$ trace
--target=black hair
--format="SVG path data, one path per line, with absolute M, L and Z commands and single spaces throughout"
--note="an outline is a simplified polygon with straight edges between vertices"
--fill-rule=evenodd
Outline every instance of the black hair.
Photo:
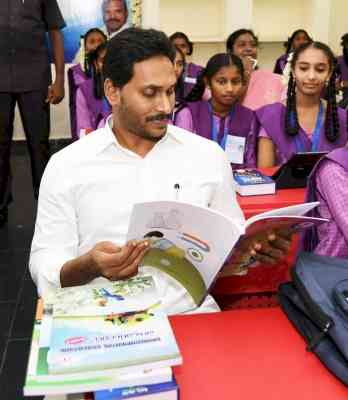
M 107 43 L 101 43 L 95 50 L 91 52 L 87 55 L 88 65 L 87 76 L 93 79 L 93 90 L 95 98 L 100 99 L 104 98 L 104 87 L 103 89 L 104 82 L 103 75 L 102 71 L 98 71 L 95 65 L 101 52 L 107 49 Z
M 105 79 L 109 78 L 115 86 L 121 88 L 125 85 L 132 79 L 134 72 L 134 64 L 147 60 L 153 57 L 160 56 L 167 57 L 174 64 L 175 52 L 171 43 L 165 33 L 157 30 L 137 28 L 127 28 L 109 40 L 107 47 L 107 53 L 104 62 L 103 72 Z
M 234 54 L 226 53 L 218 53 L 210 58 L 206 66 L 202 71 L 197 78 L 197 82 L 188 95 L 185 99 L 186 102 L 193 102 L 201 100 L 205 90 L 205 79 L 210 82 L 212 78 L 222 67 L 231 66 L 235 66 L 240 74 L 243 82 L 245 81 L 243 64 L 240 58 Z
M 176 39 L 181 39 L 185 40 L 189 48 L 189 50 L 188 55 L 192 55 L 193 51 L 193 43 L 191 42 L 186 34 L 182 32 L 176 32 L 169 36 L 169 40 L 173 43 L 175 40 Z
M 231 33 L 227 39 L 226 44 L 226 51 L 232 53 L 233 53 L 233 48 L 236 41 L 239 37 L 240 36 L 246 34 L 250 34 L 253 38 L 257 46 L 259 45 L 259 41 L 258 38 L 253 31 L 254 30 L 249 29 L 241 28 L 243 29 L 239 29 Z
M 101 30 L 98 28 L 90 28 L 85 34 L 81 36 L 81 39 L 83 39 L 83 43 L 84 49 L 83 53 L 84 55 L 84 61 L 83 59 L 84 65 L 84 70 L 88 76 L 89 72 L 88 71 L 89 68 L 88 59 L 88 54 L 86 54 L 86 49 L 85 51 L 87 39 L 90 34 L 94 33 L 98 33 L 102 35 L 105 41 L 106 44 L 107 40 L 107 37 L 105 33 Z
M 348 33 L 344 33 L 346 34 L 342 35 L 340 44 L 343 48 L 343 57 L 346 63 L 348 64 Z
M 308 42 L 311 42 L 312 40 L 312 39 L 306 30 L 302 29 L 298 29 L 297 31 L 296 29 L 284 44 L 284 46 L 286 49 L 286 53 L 289 54 L 292 49 L 294 39 L 298 34 L 303 33 L 307 36 Z
M 184 71 L 186 62 L 185 57 L 185 55 L 180 48 L 179 48 L 175 46 L 174 45 L 175 55 L 178 53 L 180 54 L 183 60 L 184 66 L 182 73 L 177 80 L 177 82 L 175 88 L 175 97 L 176 103 L 182 103 L 180 102 L 184 101 Z
M 327 56 L 330 69 L 331 75 L 327 88 L 327 106 L 325 118 L 325 135 L 329 142 L 335 142 L 339 136 L 339 123 L 336 100 L 335 88 L 336 72 L 336 59 L 331 49 L 326 44 L 319 42 L 310 42 L 302 45 L 295 51 L 291 63 L 291 67 L 293 71 L 300 54 L 309 48 L 312 48 L 320 50 Z M 285 132 L 290 136 L 297 136 L 299 129 L 299 125 L 296 104 L 296 83 L 291 71 L 290 74 L 287 95 L 285 122 Z

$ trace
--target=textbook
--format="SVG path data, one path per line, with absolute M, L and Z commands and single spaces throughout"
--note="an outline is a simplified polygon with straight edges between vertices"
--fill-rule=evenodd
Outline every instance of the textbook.
M 179 388 L 174 377 L 173 380 L 169 382 L 159 384 L 149 385 L 139 385 L 126 388 L 109 390 L 98 391 L 94 393 L 94 400 L 124 400 L 128 399 L 137 400 L 179 400 Z
M 123 374 L 152 369 L 156 369 L 181 364 L 181 356 L 167 316 L 159 308 L 160 303 L 154 280 L 151 276 L 139 275 L 134 278 L 113 282 L 104 279 L 100 279 L 92 285 L 84 285 L 72 288 L 57 289 L 53 306 L 52 330 L 49 350 L 47 356 L 48 370 L 50 374 L 63 374 L 113 369 Z
M 242 196 L 256 195 L 273 194 L 275 193 L 275 181 L 270 177 L 263 174 L 259 171 L 254 169 L 238 169 L 233 171 L 233 176 L 234 178 L 236 191 Z
M 203 301 L 227 259 L 234 254 L 236 248 L 246 243 L 247 239 L 257 238 L 262 241 L 264 232 L 270 229 L 284 229 L 294 231 L 327 221 L 326 219 L 305 216 L 306 213 L 318 205 L 318 202 L 307 203 L 273 210 L 253 216 L 244 223 L 238 220 L 234 220 L 214 210 L 176 201 L 155 201 L 135 204 L 132 212 L 127 236 L 128 240 L 148 238 L 151 242 L 150 247 L 141 262 L 141 267 L 146 267 L 147 271 L 155 269 L 167 274 L 181 284 L 192 297 L 198 307 Z

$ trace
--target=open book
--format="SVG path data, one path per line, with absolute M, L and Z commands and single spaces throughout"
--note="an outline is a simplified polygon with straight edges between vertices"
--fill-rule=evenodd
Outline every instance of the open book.
M 244 240 L 248 237 L 255 236 L 271 228 L 277 229 L 284 228 L 294 231 L 327 221 L 326 219 L 303 216 L 319 204 L 318 202 L 302 204 L 269 211 L 252 217 L 243 224 L 238 224 L 233 220 L 211 209 L 174 201 L 157 201 L 136 204 L 133 209 L 127 236 L 129 240 L 148 238 L 151 242 L 151 246 L 141 262 L 141 266 L 156 268 L 167 274 L 179 282 L 190 294 L 198 306 L 202 303 L 210 288 L 227 259 L 237 247 L 237 242 Z

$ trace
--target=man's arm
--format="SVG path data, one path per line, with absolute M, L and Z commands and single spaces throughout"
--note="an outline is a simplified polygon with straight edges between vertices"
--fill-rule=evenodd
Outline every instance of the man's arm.
M 48 93 L 47 101 L 52 104 L 57 104 L 61 102 L 64 97 L 64 73 L 65 69 L 64 58 L 64 46 L 63 35 L 59 29 L 51 29 L 49 33 L 50 40 L 53 53 L 53 57 L 55 66 L 55 79 L 52 85 L 49 86 Z

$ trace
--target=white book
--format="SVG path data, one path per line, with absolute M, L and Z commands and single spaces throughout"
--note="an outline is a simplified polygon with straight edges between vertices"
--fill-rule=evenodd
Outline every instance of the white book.
M 265 230 L 273 228 L 278 229 L 296 230 L 327 221 L 326 219 L 308 217 L 303 216 L 320 203 L 314 202 L 272 210 L 252 217 L 243 224 L 239 224 L 232 219 L 214 210 L 176 201 L 157 201 L 136 204 L 132 211 L 127 240 L 148 238 L 151 242 L 150 248 L 145 255 L 140 266 L 155 268 L 167 274 L 178 281 L 191 295 L 197 306 L 201 304 L 228 257 L 232 255 L 238 242 L 262 234 Z

